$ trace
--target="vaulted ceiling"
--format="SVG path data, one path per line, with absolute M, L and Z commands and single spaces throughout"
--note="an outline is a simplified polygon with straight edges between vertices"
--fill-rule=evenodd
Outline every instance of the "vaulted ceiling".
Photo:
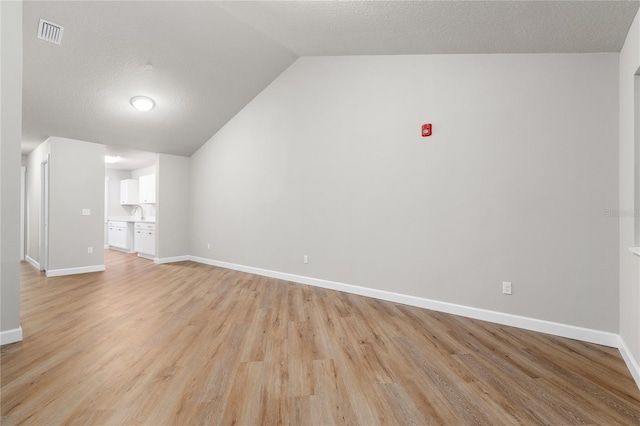
M 297 55 L 208 2 L 71 2 L 25 2 L 23 16 L 24 69 L 23 74 L 23 134 L 26 140 L 36 142 L 52 135 L 142 150 L 183 155 L 191 155 L 232 117 L 296 59 Z M 40 17 L 64 27 L 61 46 L 37 39 L 36 34 Z M 150 96 L 157 104 L 153 110 L 143 113 L 131 108 L 130 99 L 138 95 Z
M 448 54 L 459 53 L 564 53 L 619 52 L 639 5 L 637 1 L 437 1 L 410 2 L 390 1 L 267 1 L 243 2 L 127 1 L 37 2 L 25 1 L 23 19 L 24 68 L 23 85 L 23 152 L 28 152 L 49 136 L 60 136 L 125 148 L 190 156 L 299 56 L 312 55 Z M 36 38 L 40 17 L 65 27 L 60 46 Z M 157 107 L 146 113 L 136 111 L 129 103 L 132 96 L 147 95 L 155 100 Z

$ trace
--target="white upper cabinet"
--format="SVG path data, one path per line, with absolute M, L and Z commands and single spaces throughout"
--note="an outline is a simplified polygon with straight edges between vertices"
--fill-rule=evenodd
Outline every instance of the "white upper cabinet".
M 120 204 L 125 205 L 138 204 L 139 188 L 139 184 L 137 180 L 133 179 L 120 180 Z
M 155 173 L 150 175 L 140 176 L 139 181 L 139 203 L 144 204 L 151 204 L 156 203 L 156 177 Z

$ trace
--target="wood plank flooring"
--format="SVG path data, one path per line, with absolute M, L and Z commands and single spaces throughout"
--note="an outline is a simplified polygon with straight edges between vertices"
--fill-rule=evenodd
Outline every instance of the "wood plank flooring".
M 22 265 L 22 322 L 24 341 L 0 348 L 2 424 L 188 425 L 192 424 L 221 425 L 332 425 L 451 425 L 572 424 L 640 425 L 640 394 L 617 349 L 551 336 L 382 301 L 188 262 L 160 265 L 119 252 L 107 251 L 107 272 L 48 278 L 27 264 Z

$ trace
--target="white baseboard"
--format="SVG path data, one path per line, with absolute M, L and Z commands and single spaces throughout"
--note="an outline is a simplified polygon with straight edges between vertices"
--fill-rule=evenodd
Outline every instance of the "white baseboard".
M 21 341 L 23 340 L 22 330 L 21 326 L 17 328 L 0 332 L 0 345 L 4 345 Z
M 105 265 L 95 265 L 91 266 L 71 268 L 61 269 L 46 270 L 46 276 L 49 277 L 63 276 L 70 275 L 97 272 L 105 271 Z
M 36 261 L 32 258 L 28 256 L 26 256 L 25 259 L 27 262 L 37 269 L 40 270 L 40 267 L 39 262 Z
M 618 347 L 618 335 L 614 333 L 585 328 L 543 320 L 445 302 L 364 287 L 274 271 L 220 261 L 194 256 L 189 256 L 190 260 L 196 262 L 289 281 L 355 294 L 427 309 L 505 325 L 593 343 L 611 347 Z
M 113 250 L 129 254 L 135 253 L 135 251 L 133 250 L 124 249 L 119 247 L 111 246 L 106 246 L 107 249 Z
M 623 338 L 619 335 L 618 348 L 623 358 L 635 381 L 640 390 L 640 366 L 631 353 Z
M 178 256 L 163 258 L 155 258 L 154 261 L 157 264 L 173 263 L 174 262 L 188 261 L 191 260 L 191 256 L 185 255 L 183 256 Z

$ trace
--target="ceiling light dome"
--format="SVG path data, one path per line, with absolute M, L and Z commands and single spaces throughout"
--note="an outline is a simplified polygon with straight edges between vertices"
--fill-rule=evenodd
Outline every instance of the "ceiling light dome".
M 138 110 L 145 112 L 151 110 L 155 105 L 154 100 L 148 97 L 144 96 L 136 96 L 131 99 L 131 105 Z

